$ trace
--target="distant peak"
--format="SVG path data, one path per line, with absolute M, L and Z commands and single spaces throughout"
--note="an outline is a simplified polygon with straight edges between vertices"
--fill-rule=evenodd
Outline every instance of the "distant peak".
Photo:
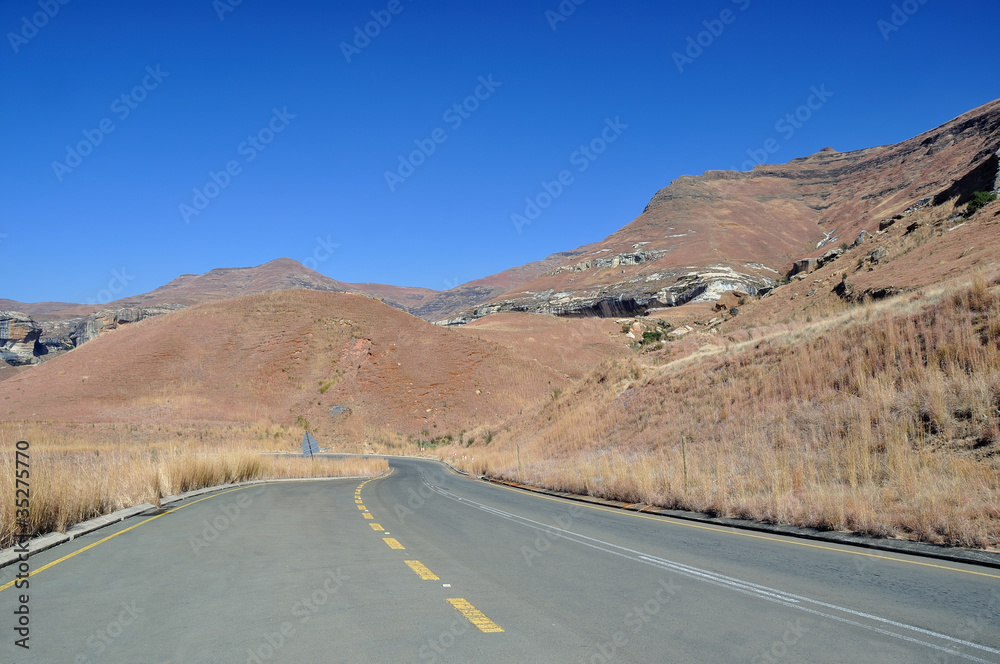
M 305 267 L 302 263 L 296 260 L 286 257 L 281 257 L 263 264 L 266 265 L 280 266 L 297 267 Z

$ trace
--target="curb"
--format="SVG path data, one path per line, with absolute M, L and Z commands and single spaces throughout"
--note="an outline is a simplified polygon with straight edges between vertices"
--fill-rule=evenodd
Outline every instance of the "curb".
M 43 552 L 81 536 L 139 515 L 156 508 L 148 502 L 126 508 L 73 525 L 63 533 L 53 531 L 26 541 L 28 551 L 27 558 Z M 358 479 L 364 476 L 347 476 L 343 477 L 299 478 L 280 478 L 206 487 L 162 498 L 161 506 L 178 502 L 194 497 L 228 489 L 254 485 L 284 482 L 319 481 Z M 22 560 L 22 554 L 17 551 L 21 545 L 0 550 L 0 569 Z
M 701 513 L 662 508 L 642 503 L 628 503 L 541 488 L 536 486 L 483 476 L 484 481 L 531 492 L 609 507 L 720 526 L 781 535 L 824 542 L 937 559 L 953 562 L 983 566 L 1000 569 L 1000 553 L 948 547 L 934 544 L 904 540 L 879 539 L 852 533 L 824 531 L 806 527 L 763 523 L 744 519 L 713 517 Z
M 487 477 L 474 476 L 467 472 L 455 467 L 447 461 L 443 459 L 435 459 L 449 468 L 457 474 L 466 476 L 467 477 L 475 477 L 478 479 L 483 479 L 489 481 L 493 481 L 486 478 Z

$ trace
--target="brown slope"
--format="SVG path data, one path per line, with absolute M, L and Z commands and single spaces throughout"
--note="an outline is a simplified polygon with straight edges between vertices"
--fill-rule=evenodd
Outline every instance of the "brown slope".
M 149 292 L 108 303 L 103 308 L 151 307 L 166 304 L 188 305 L 257 293 L 293 289 L 359 293 L 379 298 L 391 305 L 428 320 L 447 318 L 498 296 L 552 269 L 584 249 L 556 254 L 543 259 L 460 285 L 447 291 L 373 283 L 352 283 L 339 281 L 321 274 L 292 259 L 280 258 L 256 267 L 218 268 L 202 274 L 185 274 L 164 285 Z M 9 301 L 19 306 L 10 308 L 28 313 L 45 314 L 57 317 L 86 316 L 103 307 L 65 303 L 22 304 Z
M 308 422 L 326 436 L 345 429 L 358 433 L 377 430 L 414 434 L 427 430 L 429 437 L 478 425 L 492 426 L 568 382 L 562 372 L 522 358 L 494 342 L 476 339 L 426 322 L 361 295 L 296 290 L 265 293 L 197 305 L 120 328 L 70 352 L 0 383 L 0 401 L 4 419 L 86 422 L 143 422 L 151 425 L 206 422 Z M 333 406 L 349 407 L 351 414 L 330 416 Z
M 509 349 L 520 357 L 554 369 L 573 379 L 579 379 L 607 358 L 622 359 L 635 355 L 626 345 L 633 340 L 625 337 L 620 325 L 611 319 L 571 318 L 512 312 L 506 312 L 485 317 L 453 329 L 458 333 L 474 338 L 494 342 Z
M 108 308 L 146 306 L 170 303 L 189 305 L 252 294 L 297 288 L 323 291 L 344 292 L 349 289 L 343 284 L 306 267 L 297 261 L 286 258 L 280 258 L 259 266 L 243 268 L 217 268 L 203 274 L 185 274 L 162 286 L 147 293 L 109 303 Z
M 641 216 L 580 256 L 463 316 L 458 322 L 502 310 L 579 314 L 615 315 L 641 312 L 649 307 L 679 304 L 692 299 L 712 299 L 732 287 L 752 292 L 772 286 L 775 277 L 786 272 L 794 259 L 819 252 L 818 243 L 852 242 L 861 230 L 876 231 L 880 220 L 929 198 L 928 204 L 964 202 L 972 191 L 997 187 L 997 152 L 1000 147 L 1000 103 L 998 99 L 935 129 L 898 144 L 839 154 L 830 148 L 786 164 L 758 166 L 750 172 L 710 171 L 699 177 L 682 176 L 655 195 Z
M 9 299 L 0 298 L 0 310 L 21 312 L 38 319 L 48 315 L 58 314 L 64 310 L 84 306 L 75 303 L 53 302 L 25 303 Z

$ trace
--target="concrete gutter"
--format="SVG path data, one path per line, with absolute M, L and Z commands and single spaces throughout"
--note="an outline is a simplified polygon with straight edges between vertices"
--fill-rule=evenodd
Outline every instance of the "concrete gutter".
M 486 477 L 481 477 L 485 481 L 536 493 L 603 506 L 713 525 L 787 536 L 889 552 L 904 554 L 1000 569 L 1000 553 L 987 551 L 944 546 L 907 540 L 875 538 L 857 534 L 834 531 L 824 531 L 812 528 L 789 525 L 773 524 L 742 519 L 714 517 L 701 513 L 663 508 L 641 503 L 629 503 L 552 490 L 526 484 Z
M 64 532 L 53 532 L 33 538 L 27 542 L 29 557 L 70 541 L 78 537 L 156 509 L 156 507 L 148 502 L 75 524 Z M 203 488 L 161 498 L 161 507 L 186 500 L 197 496 L 229 489 L 261 484 L 284 482 L 319 481 L 362 479 L 368 479 L 366 475 L 347 477 L 297 478 L 258 480 Z M 21 554 L 15 551 L 16 547 L 0 550 L 0 569 L 21 560 Z

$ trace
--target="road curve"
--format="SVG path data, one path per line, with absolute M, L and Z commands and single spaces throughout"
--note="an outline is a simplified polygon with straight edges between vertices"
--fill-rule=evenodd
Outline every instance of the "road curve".
M 377 479 L 280 482 L 217 493 L 107 528 L 31 557 L 30 589 L 12 588 L 16 567 L 0 569 L 0 604 L 8 622 L 0 649 L 0 663 L 33 664 L 121 662 L 149 664 L 351 662 L 643 662 L 1000 662 L 1000 571 L 698 524 L 541 496 L 460 476 L 431 461 L 390 457 L 391 475 Z M 20 594 L 30 594 L 30 651 L 16 647 L 12 615 Z

